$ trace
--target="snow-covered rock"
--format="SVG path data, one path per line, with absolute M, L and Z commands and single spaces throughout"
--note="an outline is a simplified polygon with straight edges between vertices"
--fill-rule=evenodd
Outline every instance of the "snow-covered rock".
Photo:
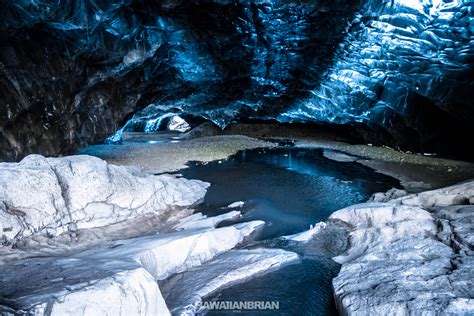
M 225 207 L 228 208 L 240 208 L 244 206 L 245 202 L 241 201 L 237 201 L 237 202 L 232 203 Z
M 474 201 L 474 181 L 467 182 L 439 189 L 401 197 L 390 202 L 394 203 L 406 205 L 414 205 L 424 207 L 444 206 L 470 204 L 470 201 Z
M 13 264 L 0 266 L 0 314 L 5 315 L 29 314 L 36 315 L 121 315 L 125 316 L 134 315 L 166 315 L 170 314 L 157 284 L 151 275 L 136 263 L 124 261 L 113 261 L 82 258 L 34 258 L 19 261 Z
M 176 211 L 191 206 L 204 197 L 208 184 L 197 180 L 189 180 L 168 175 L 155 176 L 141 173 L 136 169 L 108 164 L 103 160 L 89 156 L 73 156 L 58 158 L 47 158 L 37 155 L 30 155 L 18 163 L 0 163 L 0 236 L 3 244 L 8 245 L 14 243 L 23 237 L 38 234 L 56 236 L 66 231 L 110 225 L 147 214 L 154 214 L 166 217 L 171 210 Z
M 405 315 L 414 313 L 437 314 L 474 314 L 474 308 L 474 217 L 474 205 L 457 205 L 466 202 L 473 196 L 474 182 L 469 182 L 447 188 L 415 194 L 391 200 L 386 203 L 367 203 L 354 206 L 338 211 L 331 215 L 330 221 L 348 223 L 350 240 L 348 250 L 333 259 L 342 264 L 339 275 L 332 281 L 339 308 L 348 315 Z
M 326 227 L 326 223 L 322 222 L 319 222 L 309 229 L 309 230 L 305 231 L 295 234 L 287 236 L 282 237 L 282 239 L 300 242 L 306 242 L 310 240 L 316 236 L 320 231 Z
M 283 265 L 298 262 L 298 256 L 296 253 L 279 249 L 271 249 L 259 248 L 250 250 L 233 250 L 221 255 L 210 261 L 200 266 L 191 269 L 183 273 L 174 275 L 160 284 L 161 289 L 169 308 L 173 315 L 195 315 L 196 308 L 203 298 L 219 289 L 229 285 L 244 281 L 256 275 L 271 271 Z
M 200 265 L 204 262 L 209 260 L 220 254 L 230 250 L 242 241 L 259 227 L 263 225 L 264 221 L 252 221 L 231 226 L 214 229 L 215 228 L 202 228 L 182 231 L 171 233 L 147 236 L 114 242 L 106 248 L 95 249 L 80 253 L 75 257 L 84 258 L 91 258 L 103 260 L 129 260 L 138 263 L 146 269 L 155 279 L 160 280 L 164 279 L 172 274 L 182 272 L 192 267 Z
M 241 217 L 241 211 L 232 211 L 226 213 L 215 216 L 209 217 L 200 213 L 196 213 L 190 216 L 183 218 L 179 222 L 175 227 L 176 230 L 182 230 L 196 228 L 207 228 L 216 227 L 220 223 L 229 220 L 235 220 Z

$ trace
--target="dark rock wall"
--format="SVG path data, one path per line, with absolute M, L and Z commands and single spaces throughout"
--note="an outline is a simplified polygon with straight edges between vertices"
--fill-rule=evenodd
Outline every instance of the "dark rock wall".
M 53 155 L 65 153 L 110 136 L 136 112 L 147 107 L 141 115 L 151 119 L 170 111 L 205 117 L 223 127 L 234 120 L 269 119 L 285 122 L 320 122 L 353 126 L 367 141 L 419 151 L 435 151 L 467 158 L 466 141 L 474 131 L 474 82 L 474 5 L 471 1 L 409 0 L 229 1 L 62 0 L 36 1 L 18 1 L 0 0 L 0 155 L 5 159 L 17 159 L 31 152 Z

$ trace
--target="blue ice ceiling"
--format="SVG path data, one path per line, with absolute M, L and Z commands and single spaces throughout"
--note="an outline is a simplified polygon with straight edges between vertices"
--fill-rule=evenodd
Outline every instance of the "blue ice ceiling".
M 440 150 L 439 146 L 457 145 L 459 139 L 474 130 L 470 123 L 474 116 L 474 5 L 474 1 L 372 0 L 269 1 L 191 1 L 187 0 L 149 1 L 142 0 L 92 1 L 51 0 L 47 1 L 1 1 L 0 100 L 2 109 L 0 147 L 9 149 L 14 157 L 39 148 L 47 153 L 63 152 L 110 136 L 131 118 L 149 126 L 171 112 L 204 117 L 223 127 L 232 122 L 251 119 L 265 119 L 283 122 L 320 122 L 355 126 L 369 137 L 379 137 L 381 141 L 422 150 Z M 21 126 L 30 126 L 27 132 Z

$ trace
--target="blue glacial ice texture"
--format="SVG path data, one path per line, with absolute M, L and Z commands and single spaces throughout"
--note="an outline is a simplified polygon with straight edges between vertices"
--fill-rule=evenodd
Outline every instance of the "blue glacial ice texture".
M 474 117 L 474 42 L 473 38 L 474 4 L 472 0 L 319 0 L 310 2 L 292 1 L 174 1 L 123 0 L 1 1 L 2 5 L 0 24 L 2 35 L 0 54 L 0 89 L 1 93 L 0 156 L 16 159 L 27 153 L 38 152 L 52 155 L 67 152 L 104 139 L 124 125 L 124 121 L 149 105 L 154 103 L 156 111 L 145 115 L 151 120 L 169 112 L 205 117 L 223 127 L 232 122 L 250 118 L 275 119 L 284 122 L 325 122 L 340 124 L 376 125 L 392 135 L 399 134 L 401 143 L 406 143 L 406 139 L 428 139 L 434 144 L 453 127 L 469 128 Z M 443 138 L 448 143 L 467 133 L 458 131 Z
M 342 123 L 353 122 L 372 122 L 382 125 L 390 125 L 390 121 L 394 116 L 408 117 L 410 108 L 415 106 L 408 101 L 410 93 L 420 95 L 430 100 L 443 111 L 456 115 L 461 119 L 472 116 L 472 107 L 467 100 L 472 99 L 473 78 L 464 78 L 463 73 L 472 73 L 474 58 L 474 1 L 414 0 L 375 1 L 370 0 L 364 2 L 360 11 L 354 19 L 350 30 L 340 46 L 334 63 L 325 74 L 325 78 L 318 87 L 310 91 L 309 97 L 299 100 L 287 111 L 279 115 L 279 121 L 325 121 Z

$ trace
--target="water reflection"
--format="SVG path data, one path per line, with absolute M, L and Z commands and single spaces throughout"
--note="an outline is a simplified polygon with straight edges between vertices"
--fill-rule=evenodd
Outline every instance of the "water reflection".
M 352 162 L 335 162 L 324 157 L 321 150 L 288 148 L 272 150 L 251 150 L 241 152 L 224 161 L 205 164 L 193 163 L 190 168 L 181 170 L 182 176 L 209 181 L 211 185 L 202 204 L 196 210 L 209 215 L 215 215 L 229 211 L 225 206 L 237 201 L 245 201 L 244 207 L 240 208 L 244 216 L 238 221 L 263 220 L 267 223 L 255 242 L 245 247 L 275 247 L 297 252 L 303 259 L 301 263 L 295 264 L 213 293 L 207 300 L 238 301 L 280 301 L 280 309 L 276 314 L 291 315 L 327 315 L 336 314 L 331 283 L 339 270 L 339 265 L 330 259 L 340 249 L 344 249 L 347 239 L 346 233 L 340 228 L 325 229 L 316 239 L 305 244 L 283 241 L 276 237 L 297 233 L 308 229 L 310 225 L 326 220 L 332 212 L 350 205 L 365 201 L 375 192 L 386 191 L 393 187 L 399 187 L 399 182 L 392 178 L 380 174 L 362 165 Z M 227 315 L 223 310 L 209 314 Z M 276 311 L 267 311 L 268 315 Z M 236 314 L 232 310 L 229 315 Z M 241 312 L 242 316 L 249 312 Z
M 321 150 L 288 148 L 272 150 L 250 150 L 241 152 L 221 163 L 215 162 L 205 164 L 193 163 L 190 168 L 179 171 L 187 178 L 200 179 L 212 183 L 203 202 L 197 210 L 212 216 L 227 211 L 222 208 L 236 201 L 244 201 L 242 221 L 259 219 L 267 222 L 262 234 L 261 239 L 272 238 L 295 233 L 308 229 L 311 224 L 326 220 L 331 213 L 347 206 L 365 201 L 375 192 L 385 191 L 393 187 L 398 187 L 399 183 L 394 179 L 377 173 L 366 167 L 354 162 L 335 162 L 324 157 Z

